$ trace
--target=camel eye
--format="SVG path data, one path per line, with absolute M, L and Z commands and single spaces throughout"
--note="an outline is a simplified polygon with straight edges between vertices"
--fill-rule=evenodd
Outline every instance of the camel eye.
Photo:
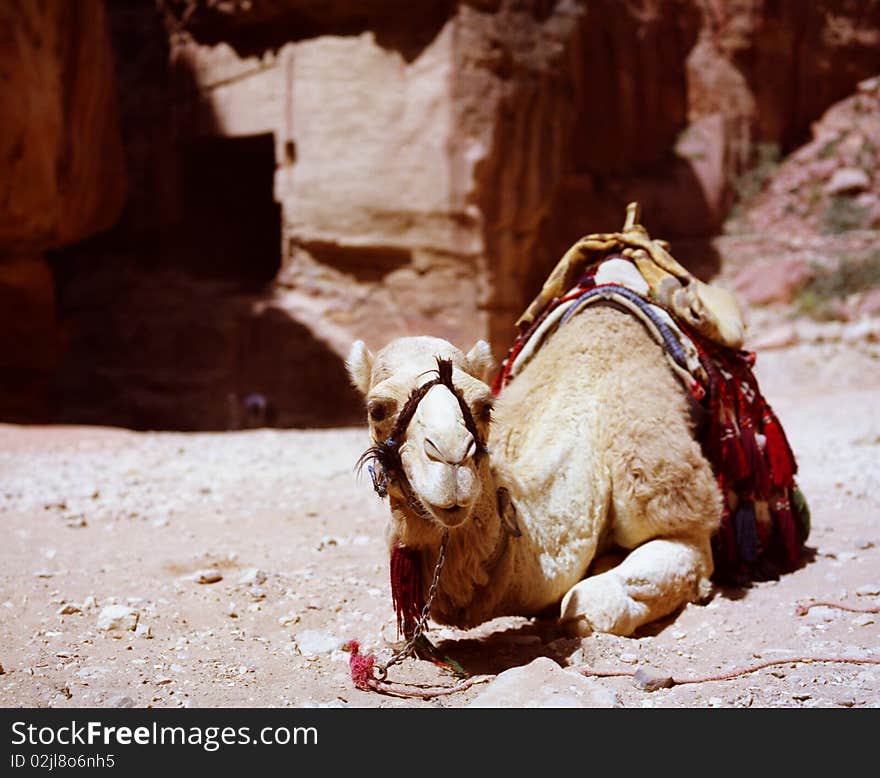
M 392 404 L 387 401 L 379 400 L 374 400 L 368 404 L 368 413 L 371 420 L 375 422 L 380 422 L 385 420 L 393 411 Z

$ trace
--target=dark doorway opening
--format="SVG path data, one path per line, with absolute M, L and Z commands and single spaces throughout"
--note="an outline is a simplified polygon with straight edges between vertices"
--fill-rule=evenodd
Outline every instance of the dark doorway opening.
M 183 143 L 180 148 L 180 188 L 183 221 L 180 226 L 184 266 L 198 275 L 241 283 L 245 289 L 258 289 L 275 278 L 281 263 L 281 207 L 274 199 L 275 147 L 273 134 L 269 133 L 252 136 L 200 138 Z

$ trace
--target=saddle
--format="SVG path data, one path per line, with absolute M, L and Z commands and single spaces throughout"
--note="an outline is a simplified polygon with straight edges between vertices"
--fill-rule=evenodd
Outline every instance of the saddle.
M 518 333 L 491 387 L 496 395 L 517 376 L 551 335 L 590 304 L 612 305 L 636 317 L 663 348 L 667 363 L 686 391 L 706 412 L 707 422 L 696 431 L 703 451 L 713 468 L 725 503 L 721 523 L 712 541 L 716 583 L 743 586 L 752 581 L 773 579 L 799 566 L 810 528 L 810 513 L 806 499 L 796 483 L 797 463 L 779 420 L 763 396 L 753 372 L 756 354 L 743 349 L 745 327 L 740 309 L 731 292 L 699 281 L 673 258 L 665 241 L 652 239 L 639 221 L 639 205 L 631 202 L 622 232 L 591 234 L 577 241 L 562 257 L 535 298 L 517 321 Z

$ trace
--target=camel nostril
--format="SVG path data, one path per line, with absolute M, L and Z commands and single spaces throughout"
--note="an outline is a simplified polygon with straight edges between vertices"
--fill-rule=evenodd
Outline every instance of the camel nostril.
M 426 437 L 424 441 L 424 450 L 429 459 L 436 461 L 445 462 L 446 459 L 438 447 L 430 438 Z
M 471 459 L 475 455 L 476 449 L 476 444 L 472 436 L 464 449 L 464 453 L 457 455 L 445 453 L 439 447 L 430 437 L 425 437 L 423 447 L 426 455 L 430 460 L 453 466 L 459 466 L 463 465 Z M 446 451 L 452 450 L 452 446 L 447 446 Z M 462 448 L 458 448 L 460 453 Z

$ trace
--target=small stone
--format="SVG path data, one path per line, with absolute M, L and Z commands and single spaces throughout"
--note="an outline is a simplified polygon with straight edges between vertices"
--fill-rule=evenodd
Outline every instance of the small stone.
M 249 585 L 262 585 L 267 579 L 267 574 L 263 571 L 256 568 L 250 568 L 241 575 L 238 580 L 238 584 Z
M 853 619 L 852 623 L 857 626 L 867 626 L 875 623 L 875 619 L 868 614 L 863 614 L 854 619 Z
M 138 623 L 135 632 L 136 635 L 144 639 L 152 639 L 153 637 L 151 626 L 143 623 Z
M 106 707 L 115 708 L 132 708 L 136 706 L 134 700 L 127 696 L 123 695 L 115 695 L 107 700 Z
M 108 632 L 115 631 L 134 631 L 137 626 L 139 618 L 139 613 L 130 607 L 121 605 L 108 605 L 103 608 L 98 616 L 97 627 L 99 630 Z
M 51 571 L 45 570 L 38 570 L 33 573 L 34 577 L 44 579 L 52 578 L 55 574 Z
M 281 626 L 290 626 L 299 622 L 301 617 L 295 613 L 290 613 L 279 617 L 278 621 Z
M 841 168 L 836 170 L 825 187 L 825 192 L 831 195 L 841 194 L 847 192 L 861 191 L 870 187 L 871 182 L 870 178 L 866 172 L 859 168 Z
M 867 584 L 859 587 L 855 590 L 855 595 L 860 596 L 867 597 L 880 595 L 880 584 Z
M 598 680 L 585 677 L 576 671 L 563 668 L 547 657 L 539 657 L 527 665 L 510 669 L 499 674 L 468 706 L 474 708 L 610 708 L 621 706 L 616 694 L 602 685 Z
M 319 630 L 305 630 L 295 635 L 295 640 L 298 647 L 303 656 L 310 657 L 315 657 L 321 654 L 328 654 L 342 646 L 344 640 L 327 632 Z
M 874 542 L 866 539 L 857 539 L 855 544 L 858 549 L 862 550 L 866 550 L 870 549 L 874 547 Z
M 60 615 L 69 615 L 82 612 L 81 606 L 80 606 L 75 603 L 66 603 L 56 612 Z
M 195 581 L 200 584 L 210 584 L 218 582 L 223 579 L 222 573 L 217 568 L 211 568 L 198 571 L 194 574 Z
M 0 675 L 4 675 L 6 671 L 5 670 L 1 663 L 0 665 Z
M 629 664 L 635 664 L 638 660 L 638 655 L 634 653 L 628 652 L 620 654 L 618 658 L 622 662 Z
M 166 677 L 160 676 L 155 679 L 156 686 L 166 685 L 173 683 L 173 679 Z
M 811 699 L 811 694 L 804 692 L 798 692 L 791 695 L 793 700 L 799 701 L 803 701 Z
M 673 686 L 674 682 L 672 677 L 655 668 L 645 665 L 638 667 L 633 677 L 634 684 L 641 690 L 652 692 L 662 688 L 669 688 Z

